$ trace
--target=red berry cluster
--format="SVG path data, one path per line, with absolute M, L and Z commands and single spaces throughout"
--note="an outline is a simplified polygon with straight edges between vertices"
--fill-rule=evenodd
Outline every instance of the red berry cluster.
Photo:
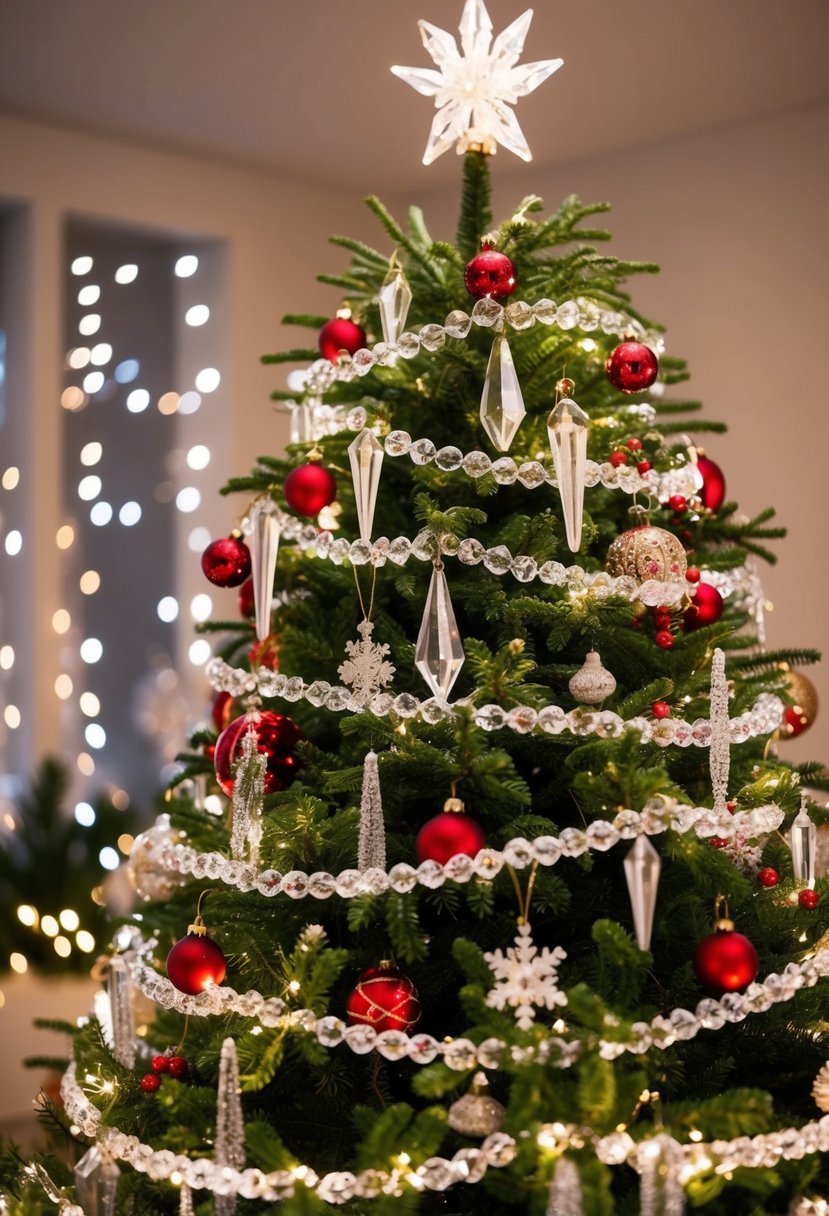
M 643 448 L 642 441 L 636 437 L 631 437 L 626 440 L 625 449 L 621 447 L 614 448 L 610 453 L 608 459 L 610 464 L 614 467 L 626 466 L 630 462 L 636 462 L 637 470 L 641 476 L 651 470 L 651 461 L 639 456 Z
M 189 1064 L 185 1057 L 178 1055 L 159 1055 L 152 1058 L 150 1065 L 152 1071 L 145 1075 L 139 1083 L 139 1088 L 146 1093 L 154 1093 L 159 1089 L 161 1081 L 161 1075 L 166 1074 L 179 1081 L 187 1081 L 189 1074 Z

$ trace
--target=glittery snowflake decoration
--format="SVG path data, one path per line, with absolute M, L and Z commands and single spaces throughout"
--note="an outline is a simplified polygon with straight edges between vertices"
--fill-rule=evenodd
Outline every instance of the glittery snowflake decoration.
M 423 95 L 434 96 L 437 108 L 423 160 L 427 166 L 456 143 L 459 154 L 475 145 L 493 153 L 497 142 L 526 161 L 533 158 L 512 108 L 519 98 L 530 93 L 562 66 L 563 59 L 545 60 L 516 67 L 532 18 L 532 10 L 528 9 L 492 41 L 492 23 L 483 0 L 466 0 L 460 23 L 462 52 L 451 34 L 423 20 L 418 22 L 424 44 L 437 69 L 394 66 L 392 72 Z
M 497 1009 L 512 1007 L 519 1027 L 525 1030 L 531 1028 L 535 1015 L 535 1006 L 550 1010 L 567 1004 L 566 996 L 558 987 L 558 966 L 566 957 L 566 952 L 558 946 L 551 950 L 544 946 L 540 952 L 532 940 L 530 923 L 525 922 L 519 925 L 514 945 L 504 952 L 500 950 L 485 953 L 484 957 L 497 981 L 486 997 L 486 1004 Z
M 387 643 L 379 644 L 370 639 L 375 625 L 370 620 L 363 620 L 358 627 L 361 638 L 359 642 L 350 641 L 346 643 L 346 651 L 349 657 L 338 669 L 338 673 L 344 684 L 352 688 L 354 702 L 359 705 L 367 705 L 380 689 L 389 684 L 395 673 L 396 668 L 386 657 L 391 651 Z

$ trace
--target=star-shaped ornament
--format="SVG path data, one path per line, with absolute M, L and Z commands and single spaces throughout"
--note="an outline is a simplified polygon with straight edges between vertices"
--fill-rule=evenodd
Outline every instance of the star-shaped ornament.
M 493 153 L 498 143 L 528 162 L 533 158 L 512 108 L 519 98 L 530 93 L 564 64 L 561 58 L 517 66 L 533 14 L 530 8 L 492 41 L 492 23 L 483 0 L 466 0 L 460 23 L 462 52 L 452 35 L 423 20 L 418 22 L 424 44 L 438 70 L 393 66 L 391 71 L 422 94 L 435 97 L 436 112 L 423 160 L 428 165 L 456 143 L 459 154 L 477 147 Z

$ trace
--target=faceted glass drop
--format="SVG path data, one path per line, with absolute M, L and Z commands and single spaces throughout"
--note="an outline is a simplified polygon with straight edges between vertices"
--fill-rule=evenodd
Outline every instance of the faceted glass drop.
M 382 446 L 371 429 L 363 429 L 347 448 L 351 467 L 360 535 L 361 540 L 370 545 L 374 515 L 382 465 L 385 453 Z
M 74 1176 L 78 1200 L 87 1216 L 114 1216 L 117 1185 L 121 1171 L 117 1164 L 97 1145 L 92 1145 L 74 1167 Z
M 482 424 L 493 445 L 500 451 L 507 451 L 526 412 L 518 379 L 508 341 L 503 335 L 498 335 L 494 341 L 487 369 L 481 402 L 480 415 Z
M 258 640 L 264 641 L 270 634 L 271 609 L 280 536 L 279 513 L 276 505 L 271 498 L 264 498 L 257 503 L 252 513 L 252 540 L 251 549 L 256 631 Z
M 568 545 L 572 552 L 577 552 L 581 543 L 586 456 L 589 419 L 586 413 L 572 400 L 566 397 L 561 399 L 548 416 L 547 428 L 561 499 Z
M 465 656 L 449 592 L 448 584 L 442 567 L 434 566 L 415 652 L 415 665 L 434 694 L 441 701 L 446 701 L 465 660 Z
M 290 444 L 302 444 L 314 441 L 317 437 L 315 433 L 315 406 L 309 403 L 301 402 L 293 405 L 291 415 Z
M 630 897 L 637 942 L 641 950 L 648 950 L 650 946 L 654 914 L 661 864 L 660 856 L 645 835 L 640 835 L 624 859 L 624 869 Z
M 404 329 L 410 305 L 413 297 L 410 287 L 402 270 L 397 267 L 389 273 L 379 293 L 378 300 L 383 336 L 386 343 L 394 346 Z

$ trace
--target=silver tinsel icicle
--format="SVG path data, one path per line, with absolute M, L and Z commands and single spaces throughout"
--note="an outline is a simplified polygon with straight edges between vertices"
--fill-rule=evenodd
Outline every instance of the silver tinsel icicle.
M 664 1133 L 660 1134 L 640 1144 L 637 1153 L 640 1176 L 640 1216 L 682 1216 L 685 1209 L 685 1192 L 680 1180 L 680 1170 L 684 1160 L 680 1146 L 673 1138 Z
M 135 1062 L 135 1039 L 130 972 L 124 958 L 114 957 L 110 961 L 107 987 L 111 1011 L 113 1055 L 118 1063 L 126 1069 L 132 1069 Z
M 546 1216 L 582 1216 L 583 1211 L 581 1186 L 578 1170 L 574 1162 L 565 1156 L 561 1156 L 556 1164 L 550 1187 L 546 1212 Z
M 251 726 L 243 736 L 241 754 L 235 768 L 232 800 L 233 812 L 233 821 L 230 845 L 232 859 L 246 860 L 256 867 L 259 861 L 259 849 L 262 833 L 262 809 L 264 797 L 264 781 L 267 764 L 267 757 L 258 751 L 256 730 Z
M 372 749 L 365 757 L 361 800 L 358 851 L 358 868 L 361 872 L 371 868 L 386 869 L 385 829 L 380 787 L 377 756 Z
M 714 652 L 711 669 L 710 698 L 710 715 L 711 733 L 709 753 L 710 772 L 715 811 L 725 811 L 727 806 L 730 763 L 730 733 L 728 692 L 723 651 L 718 647 Z
M 237 1170 L 241 1169 L 245 1163 L 244 1142 L 244 1122 L 240 1097 L 238 1064 L 235 1041 L 229 1037 L 224 1040 L 221 1052 L 217 1100 L 215 1144 L 215 1162 L 221 1166 L 229 1166 Z M 215 1195 L 214 1210 L 216 1216 L 233 1216 L 237 1203 L 237 1195 Z

